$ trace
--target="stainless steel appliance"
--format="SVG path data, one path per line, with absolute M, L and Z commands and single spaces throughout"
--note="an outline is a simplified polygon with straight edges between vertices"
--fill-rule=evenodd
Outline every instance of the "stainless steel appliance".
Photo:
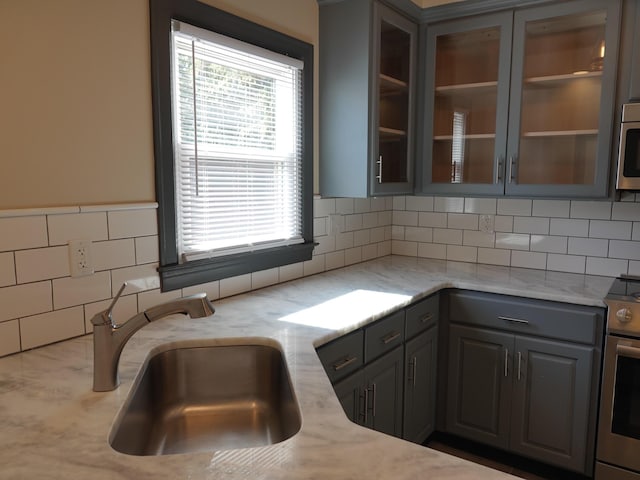
M 640 189 L 640 103 L 624 104 L 623 107 L 622 120 L 619 147 L 616 189 L 633 190 Z
M 607 329 L 597 446 L 595 480 L 640 480 L 640 278 L 622 277 L 615 280 L 605 300 L 608 307 Z

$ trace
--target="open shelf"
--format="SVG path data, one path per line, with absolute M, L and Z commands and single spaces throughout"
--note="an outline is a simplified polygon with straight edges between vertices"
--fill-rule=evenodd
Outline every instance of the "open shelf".
M 577 130 L 555 131 L 539 131 L 523 132 L 522 137 L 530 138 L 557 137 L 584 136 L 591 136 L 598 135 L 598 129 L 589 129 L 585 130 Z
M 589 71 L 591 72 L 583 71 L 585 72 L 580 72 L 564 74 L 543 76 L 531 77 L 524 79 L 525 84 L 532 85 L 548 86 L 559 85 L 582 79 L 594 78 L 598 78 L 602 76 L 602 71 Z

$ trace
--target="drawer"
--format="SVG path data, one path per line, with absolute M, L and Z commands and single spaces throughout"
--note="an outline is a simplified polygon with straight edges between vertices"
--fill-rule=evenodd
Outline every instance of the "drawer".
M 598 329 L 603 329 L 604 309 L 600 308 L 521 298 L 495 294 L 476 292 L 453 291 L 449 293 L 449 322 L 479 325 L 524 334 L 561 339 L 593 345 L 598 337 Z
M 365 327 L 365 363 L 391 350 L 404 342 L 405 311 L 401 310 L 380 320 L 369 326 Z
M 363 365 L 363 342 L 364 334 L 361 328 L 318 348 L 317 353 L 322 363 L 329 378 L 332 383 L 355 371 Z
M 406 309 L 406 329 L 405 336 L 408 339 L 425 330 L 436 323 L 437 323 L 439 315 L 439 295 L 437 294 L 420 301 Z

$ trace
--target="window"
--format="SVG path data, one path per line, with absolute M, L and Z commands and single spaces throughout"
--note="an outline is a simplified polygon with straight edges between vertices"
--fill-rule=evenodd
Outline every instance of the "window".
M 312 46 L 192 0 L 151 0 L 152 67 L 157 194 L 159 203 L 160 271 L 163 291 L 310 259 L 313 247 L 312 232 Z

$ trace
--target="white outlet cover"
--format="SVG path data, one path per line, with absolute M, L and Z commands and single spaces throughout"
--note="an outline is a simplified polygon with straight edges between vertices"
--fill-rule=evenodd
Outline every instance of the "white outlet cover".
M 480 215 L 479 220 L 479 231 L 486 233 L 494 233 L 495 221 L 495 216 L 486 214 L 484 215 Z
M 80 277 L 94 274 L 94 271 L 92 253 L 92 244 L 91 240 L 71 240 L 69 243 L 69 258 L 70 272 L 72 277 Z

